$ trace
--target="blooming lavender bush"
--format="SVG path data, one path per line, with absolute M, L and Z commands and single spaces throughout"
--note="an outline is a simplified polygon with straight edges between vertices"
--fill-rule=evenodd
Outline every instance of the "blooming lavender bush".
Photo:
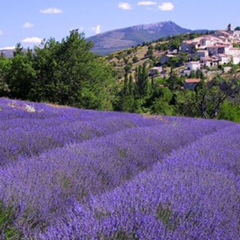
M 0 238 L 13 237 L 20 239 L 175 239 L 240 239 L 240 209 L 240 126 L 232 122 L 170 117 L 149 117 L 131 114 L 92 111 L 5 99 L 0 99 L 0 207 Z

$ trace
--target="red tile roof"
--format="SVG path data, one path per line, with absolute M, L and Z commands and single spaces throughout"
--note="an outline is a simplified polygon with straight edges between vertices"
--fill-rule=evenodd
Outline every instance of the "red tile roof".
M 185 83 L 191 84 L 196 83 L 202 82 L 200 81 L 202 80 L 198 78 L 194 79 L 196 78 L 188 78 L 190 79 L 185 79 Z

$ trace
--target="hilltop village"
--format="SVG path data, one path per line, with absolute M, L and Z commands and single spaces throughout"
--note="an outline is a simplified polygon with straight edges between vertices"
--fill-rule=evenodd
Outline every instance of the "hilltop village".
M 226 30 L 218 31 L 212 34 L 206 35 L 201 36 L 190 40 L 186 40 L 182 42 L 182 44 L 178 50 L 176 49 L 168 53 L 160 59 L 161 64 L 167 63 L 170 59 L 174 57 L 180 53 L 185 53 L 189 54 L 191 61 L 185 62 L 185 68 L 182 72 L 182 75 L 186 76 L 190 75 L 192 71 L 212 69 L 222 65 L 231 64 L 236 65 L 240 63 L 240 47 L 239 49 L 240 41 L 240 30 L 232 30 L 231 24 L 229 24 Z M 228 72 L 232 68 L 228 67 L 223 69 Z
M 119 75 L 119 80 L 123 80 L 125 74 L 131 74 L 135 79 L 136 68 L 145 65 L 149 71 L 149 77 L 154 78 L 161 78 L 168 79 L 170 76 L 170 72 L 173 71 L 180 77 L 188 78 L 186 80 L 187 82 L 191 78 L 196 77 L 196 73 L 200 72 L 205 78 L 210 80 L 217 76 L 222 74 L 236 71 L 240 65 L 240 31 L 239 27 L 234 29 L 230 23 L 225 30 L 206 32 L 203 34 L 189 34 L 171 37 L 159 41 L 148 43 L 144 43 L 140 46 L 135 47 L 131 49 L 110 54 L 107 58 L 117 71 Z

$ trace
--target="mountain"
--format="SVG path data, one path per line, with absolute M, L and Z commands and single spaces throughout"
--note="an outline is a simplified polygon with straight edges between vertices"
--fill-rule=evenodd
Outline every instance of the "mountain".
M 162 22 L 151 24 L 138 25 L 130 27 L 119 29 L 114 30 L 92 36 L 85 39 L 93 42 L 95 46 L 94 45 L 93 52 L 102 55 L 106 55 L 117 51 L 124 50 L 145 42 L 149 42 L 157 40 L 161 38 L 195 32 L 204 32 L 208 30 L 192 30 L 183 28 L 171 21 Z
M 150 24 L 145 24 L 128 27 L 109 31 L 102 33 L 86 38 L 86 40 L 94 43 L 93 52 L 100 55 L 107 55 L 114 52 L 127 49 L 142 43 L 147 42 L 156 41 L 156 40 L 170 36 L 172 36 L 190 33 L 203 33 L 208 31 L 204 29 L 196 30 L 192 30 L 183 28 L 171 21 L 166 21 Z M 13 57 L 13 50 L 0 50 L 7 58 Z
M 3 49 L 5 50 L 0 50 L 0 54 L 4 54 L 2 55 L 7 58 L 12 58 L 13 56 L 14 50 L 12 49 Z

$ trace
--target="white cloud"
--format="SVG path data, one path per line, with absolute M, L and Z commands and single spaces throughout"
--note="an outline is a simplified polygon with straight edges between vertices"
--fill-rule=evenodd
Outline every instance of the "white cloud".
M 127 3 L 119 3 L 118 8 L 120 8 L 124 10 L 131 10 L 132 8 L 131 4 Z
M 92 31 L 96 32 L 94 33 L 97 34 L 101 33 L 101 27 L 102 26 L 98 25 L 97 26 L 92 28 Z
M 34 25 L 28 22 L 26 22 L 25 24 L 24 22 L 23 28 L 28 29 L 35 27 L 34 26 Z
M 63 10 L 62 9 L 54 8 L 48 8 L 46 9 L 40 10 L 41 13 L 46 14 L 59 14 L 63 13 Z
M 29 37 L 22 40 L 23 43 L 35 44 L 38 44 L 42 42 L 43 40 L 43 39 L 36 37 Z
M 174 8 L 175 7 L 172 3 L 168 2 L 165 2 L 157 8 L 161 9 L 159 10 L 166 11 L 172 11 Z
M 143 2 L 138 2 L 138 5 L 141 6 L 152 6 L 158 4 L 156 2 L 148 1 L 141 1 Z
M 3 31 L 1 29 L 0 32 L 0 36 L 3 35 Z
M 13 46 L 9 47 L 11 46 L 7 47 L 0 48 L 0 50 L 14 50 L 15 48 L 15 46 Z

